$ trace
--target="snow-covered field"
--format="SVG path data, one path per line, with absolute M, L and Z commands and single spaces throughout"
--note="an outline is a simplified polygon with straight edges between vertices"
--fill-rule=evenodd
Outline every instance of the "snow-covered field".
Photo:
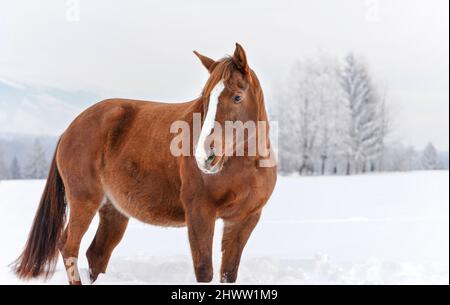
M 238 283 L 288 283 L 303 284 L 364 283 L 449 284 L 449 171 L 436 171 L 342 177 L 280 177 L 275 191 L 264 212 L 263 218 L 254 232 L 244 252 Z M 97 284 L 102 284 L 195 283 L 191 261 L 186 229 L 171 229 L 154 227 L 131 220 L 124 239 L 114 252 L 107 274 L 99 277 Z M 45 181 L 0 181 L 0 284 L 14 284 L 23 283 L 12 274 L 7 265 L 17 257 L 23 247 Z M 95 233 L 97 218 L 83 240 L 79 262 L 82 277 L 87 284 L 87 262 L 84 254 Z M 215 271 L 214 283 L 218 282 L 221 222 L 217 223 L 214 247 Z M 65 273 L 60 259 L 56 274 L 46 283 L 59 284 L 66 283 Z M 34 285 L 43 281 L 31 281 Z

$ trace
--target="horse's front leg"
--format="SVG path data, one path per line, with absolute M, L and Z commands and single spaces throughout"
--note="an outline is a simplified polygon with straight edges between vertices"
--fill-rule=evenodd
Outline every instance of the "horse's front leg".
M 261 212 L 259 211 L 248 216 L 243 220 L 236 221 L 224 220 L 224 228 L 222 242 L 222 253 L 221 276 L 221 283 L 234 283 L 237 278 L 239 265 L 243 249 L 247 241 L 260 218 Z
M 214 232 L 214 228 L 216 216 L 216 210 L 210 203 L 203 201 L 195 200 L 186 210 L 186 217 L 189 239 L 192 255 L 196 278 L 198 282 L 210 282 L 213 277 L 212 252 L 212 245 Z

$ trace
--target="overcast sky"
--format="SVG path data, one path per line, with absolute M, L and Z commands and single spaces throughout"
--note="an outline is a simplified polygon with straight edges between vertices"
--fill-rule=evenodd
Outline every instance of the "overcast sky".
M 275 84 L 285 77 L 295 60 L 324 53 L 340 59 L 350 50 L 364 57 L 378 83 L 387 88 L 388 98 L 392 105 L 397 139 L 421 148 L 431 140 L 441 149 L 449 149 L 449 0 L 385 0 L 245 1 L 190 1 L 180 0 L 176 1 L 46 0 L 37 1 L 5 0 L 0 3 L 0 79 L 19 88 L 24 85 L 36 88 L 47 87 L 70 92 L 89 92 L 96 96 L 115 96 L 168 101 L 185 101 L 197 97 L 207 77 L 206 73 L 192 53 L 194 49 L 216 59 L 232 52 L 236 41 L 241 43 L 247 51 L 250 63 L 260 78 L 270 103 L 276 103 Z

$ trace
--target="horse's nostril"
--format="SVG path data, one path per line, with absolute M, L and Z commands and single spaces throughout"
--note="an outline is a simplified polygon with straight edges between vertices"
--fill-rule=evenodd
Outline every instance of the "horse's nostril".
M 212 165 L 211 164 L 215 158 L 215 154 L 213 150 L 212 149 L 209 153 L 205 163 L 208 165 Z
M 209 162 L 213 161 L 215 157 L 215 155 L 216 154 L 212 153 L 208 156 L 207 161 Z

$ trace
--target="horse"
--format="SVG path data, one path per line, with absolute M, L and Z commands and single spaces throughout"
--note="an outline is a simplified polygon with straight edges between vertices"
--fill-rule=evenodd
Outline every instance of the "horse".
M 95 236 L 86 253 L 91 283 L 95 281 L 100 273 L 105 273 L 112 252 L 124 235 L 130 217 L 151 225 L 179 227 L 187 226 L 188 238 L 197 282 L 209 282 L 213 280 L 212 244 L 216 219 L 223 219 L 222 258 L 219 280 L 224 283 L 236 282 L 242 252 L 275 186 L 277 177 L 276 162 L 264 166 L 261 161 L 274 158 L 269 136 L 269 127 L 262 88 L 254 71 L 249 67 L 246 54 L 242 46 L 237 43 L 233 54 L 216 61 L 195 51 L 194 52 L 209 73 L 209 77 L 199 97 L 189 102 L 169 103 L 114 98 L 101 101 L 82 112 L 61 135 L 57 144 L 47 180 L 24 250 L 12 266 L 18 278 L 27 279 L 41 277 L 47 278 L 53 274 L 60 252 L 66 269 L 69 285 L 81 285 L 77 262 L 81 240 L 95 215 L 99 213 L 99 224 Z M 213 137 L 220 143 L 215 146 L 208 144 L 215 130 L 229 122 L 264 122 L 256 126 L 258 143 L 264 143 L 265 153 L 237 155 L 236 150 L 241 146 L 248 151 L 251 135 L 239 143 L 236 135 L 227 140 L 222 133 Z M 192 145 L 186 154 L 174 155 L 169 148 L 174 137 L 170 130 L 174 121 L 182 121 L 193 129 L 195 113 L 200 115 L 200 136 L 188 139 Z M 231 154 L 216 152 L 217 147 L 227 149 Z M 68 207 L 69 215 L 66 225 L 66 211 Z

